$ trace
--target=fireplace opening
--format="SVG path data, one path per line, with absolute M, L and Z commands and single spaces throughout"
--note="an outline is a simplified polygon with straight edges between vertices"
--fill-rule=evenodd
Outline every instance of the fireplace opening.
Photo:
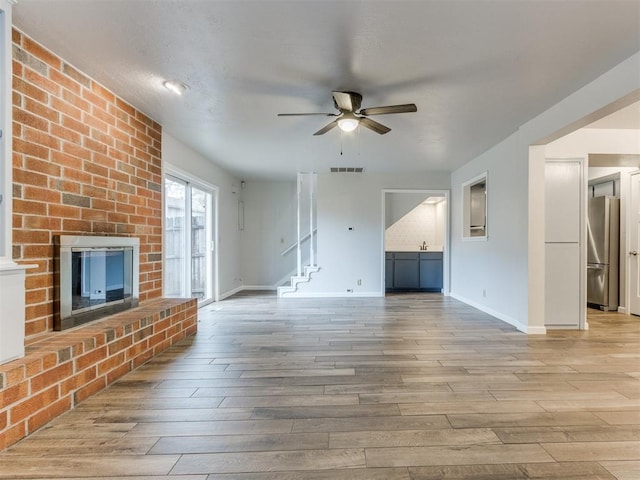
M 137 306 L 139 291 L 139 239 L 126 237 L 79 236 L 61 235 L 55 238 L 55 261 L 56 265 L 54 329 L 58 331 L 77 326 L 102 317 Z

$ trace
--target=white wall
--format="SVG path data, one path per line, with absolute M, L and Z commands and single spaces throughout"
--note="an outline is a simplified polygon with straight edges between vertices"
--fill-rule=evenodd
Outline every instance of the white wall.
M 163 165 L 168 164 L 218 188 L 218 231 L 219 237 L 217 242 L 218 254 L 219 289 L 221 299 L 235 292 L 241 285 L 241 245 L 240 232 L 238 226 L 238 201 L 241 195 L 240 180 L 182 143 L 163 130 L 162 137 L 162 153 Z
M 532 333 L 544 333 L 545 280 L 544 261 L 544 173 L 545 148 L 535 145 L 544 145 L 635 101 L 640 97 L 640 52 L 628 59 L 520 127 L 513 125 L 515 133 L 452 174 L 452 295 L 517 326 L 520 330 Z M 461 242 L 461 183 L 485 171 L 489 170 L 488 189 L 488 240 L 484 242 Z M 487 297 L 482 296 L 483 284 L 487 285 Z
M 245 208 L 245 221 L 242 235 L 242 279 L 245 287 L 258 288 L 275 288 L 284 277 L 291 275 L 296 266 L 296 249 L 291 249 L 287 255 L 281 255 L 284 250 L 295 242 L 297 230 L 296 221 L 297 202 L 296 195 L 296 179 L 288 182 L 269 182 L 247 181 L 243 190 L 243 197 Z
M 384 295 L 382 278 L 383 262 L 383 189 L 402 189 L 449 190 L 450 176 L 445 172 L 432 172 L 418 175 L 400 174 L 379 175 L 371 174 L 318 174 L 318 264 L 321 270 L 313 275 L 313 281 L 299 285 L 300 294 L 311 296 L 341 296 L 345 295 L 376 296 Z M 361 285 L 357 285 L 358 278 L 362 281 Z M 347 289 L 352 289 L 353 293 L 347 293 Z
M 423 193 L 403 193 L 387 192 L 385 199 L 385 227 L 388 228 L 422 203 L 428 197 Z
M 418 251 L 424 241 L 430 251 L 442 251 L 443 247 L 443 223 L 443 218 L 439 218 L 437 204 L 420 204 L 385 230 L 385 251 Z M 386 194 L 388 196 L 398 194 Z
M 475 306 L 524 330 L 526 326 L 527 308 L 527 259 L 526 255 L 527 235 L 527 185 L 528 179 L 525 160 L 516 161 L 518 154 L 518 136 L 514 134 L 490 150 L 456 171 L 452 175 L 451 278 L 451 296 Z M 462 196 L 462 184 L 487 171 L 487 240 L 463 240 Z

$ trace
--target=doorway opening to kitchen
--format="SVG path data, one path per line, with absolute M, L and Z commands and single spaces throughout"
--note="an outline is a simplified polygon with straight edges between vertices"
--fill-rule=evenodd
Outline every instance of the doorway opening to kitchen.
M 449 293 L 449 192 L 442 190 L 398 190 L 388 189 L 383 191 L 383 233 L 382 289 L 385 293 L 426 292 Z

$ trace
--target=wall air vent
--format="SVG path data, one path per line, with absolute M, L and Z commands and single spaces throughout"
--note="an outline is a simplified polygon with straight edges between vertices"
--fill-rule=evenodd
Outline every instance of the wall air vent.
M 364 173 L 364 168 L 362 167 L 331 167 L 330 169 L 331 173 Z

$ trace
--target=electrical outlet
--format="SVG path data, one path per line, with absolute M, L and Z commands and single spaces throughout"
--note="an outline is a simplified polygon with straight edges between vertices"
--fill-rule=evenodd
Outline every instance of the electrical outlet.
M 486 289 L 483 289 L 482 293 L 483 297 L 486 297 Z
M 357 285 L 360 286 L 362 285 L 362 280 L 360 279 L 357 280 Z

